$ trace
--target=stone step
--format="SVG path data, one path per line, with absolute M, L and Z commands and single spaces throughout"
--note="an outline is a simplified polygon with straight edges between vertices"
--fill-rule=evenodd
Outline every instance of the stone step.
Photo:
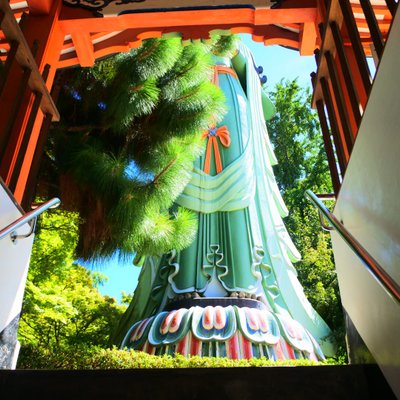
M 151 399 L 170 400 L 183 399 L 187 400 L 204 399 L 208 400 L 287 399 L 305 400 L 322 399 L 363 399 L 396 399 L 376 364 L 346 366 L 284 367 L 200 369 L 152 369 L 129 370 L 81 370 L 77 371 L 55 370 L 0 370 L 0 400 L 35 399 L 74 400 L 83 399 Z

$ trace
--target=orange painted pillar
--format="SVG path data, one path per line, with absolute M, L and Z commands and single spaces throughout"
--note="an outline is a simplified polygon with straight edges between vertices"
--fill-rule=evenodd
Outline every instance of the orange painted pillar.
M 23 139 L 33 103 L 34 96 L 27 87 L 18 110 L 17 117 L 7 137 L 2 139 L 5 144 L 0 165 L 0 175 L 8 186 L 13 178 L 12 189 L 17 200 L 21 202 L 24 192 L 43 119 L 43 113 L 39 110 L 30 133 L 30 137 Z M 26 18 L 23 25 L 23 32 L 29 46 L 37 45 L 36 59 L 40 73 L 44 70 L 47 63 L 50 67 L 46 83 L 50 91 L 54 79 L 58 62 L 64 39 L 64 35 L 62 31 L 58 20 L 62 5 L 61 0 L 55 0 L 47 15 L 36 15 L 29 14 Z M 2 109 L 0 116 L 0 132 L 5 132 L 16 94 L 22 74 L 21 68 L 17 65 L 13 65 L 1 99 Z M 21 160 L 21 150 L 23 159 L 22 164 L 16 165 L 18 156 Z M 21 148 L 22 141 L 28 141 L 27 147 Z

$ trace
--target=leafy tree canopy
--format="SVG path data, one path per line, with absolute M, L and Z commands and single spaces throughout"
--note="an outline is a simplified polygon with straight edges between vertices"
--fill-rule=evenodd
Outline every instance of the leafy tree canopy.
M 301 88 L 295 79 L 294 81 L 282 81 L 278 83 L 271 94 L 271 98 L 278 112 L 268 123 L 269 132 L 279 164 L 274 167 L 274 172 L 285 202 L 289 210 L 289 216 L 285 219 L 285 224 L 295 244 L 302 255 L 302 259 L 296 266 L 300 281 L 308 298 L 317 312 L 321 315 L 331 328 L 338 344 L 338 356 L 344 355 L 345 351 L 343 317 L 330 237 L 321 231 L 318 214 L 314 208 L 304 197 L 305 190 L 310 189 L 317 193 L 332 193 L 332 187 L 330 175 L 317 115 L 311 108 L 311 95 L 309 91 Z
M 78 214 L 64 211 L 53 211 L 42 215 L 35 239 L 28 276 L 22 313 L 19 328 L 19 339 L 22 345 L 22 354 L 26 347 L 43 347 L 53 354 L 66 350 L 73 351 L 79 348 L 96 345 L 104 347 L 108 345 L 111 331 L 121 316 L 125 308 L 117 304 L 115 299 L 101 295 L 97 288 L 106 278 L 102 274 L 91 272 L 74 262 L 74 252 L 78 238 L 78 231 L 79 219 Z

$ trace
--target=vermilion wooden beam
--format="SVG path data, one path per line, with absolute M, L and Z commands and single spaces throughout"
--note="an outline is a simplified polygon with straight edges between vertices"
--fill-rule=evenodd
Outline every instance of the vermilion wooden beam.
M 375 13 L 380 15 L 384 15 L 384 18 L 387 19 L 387 18 L 391 19 L 391 14 L 389 9 L 384 5 L 373 5 L 373 9 Z M 363 12 L 362 7 L 360 4 L 352 3 L 352 9 L 354 13 L 362 14 Z
M 320 84 L 321 78 L 325 78 L 329 82 L 329 76 L 328 69 L 326 63 L 325 57 L 321 57 L 319 62 L 317 66 L 318 66 L 316 82 L 317 82 L 315 89 L 313 93 L 312 102 L 312 107 L 316 109 L 316 101 L 323 97 L 322 89 Z M 324 22 L 321 34 L 322 39 L 321 48 L 325 51 L 329 51 L 334 58 L 336 55 L 336 50 L 333 39 L 331 30 L 329 25 Z M 336 21 L 337 25 L 341 26 L 343 19 L 341 11 L 340 12 L 339 2 L 335 0 L 330 2 L 329 10 L 326 10 L 326 15 L 325 17 L 326 21 Z
M 208 38 L 210 33 L 215 30 L 225 30 L 232 33 L 251 33 L 257 41 L 262 41 L 267 45 L 277 44 L 296 48 L 300 46 L 299 34 L 279 28 L 274 24 L 306 24 L 302 42 L 304 54 L 312 54 L 316 44 L 316 36 L 315 23 L 317 16 L 317 0 L 289 0 L 284 2 L 280 8 L 274 9 L 259 9 L 255 10 L 249 8 L 231 9 L 194 10 L 159 12 L 148 12 L 101 18 L 96 17 L 89 11 L 77 8 L 72 8 L 64 5 L 60 17 L 60 26 L 65 34 L 71 34 L 74 44 L 77 48 L 77 55 L 74 51 L 61 54 L 59 66 L 61 68 L 78 64 L 85 65 L 92 65 L 94 59 L 117 52 L 126 51 L 133 47 L 139 46 L 142 39 L 150 37 L 159 37 L 166 33 L 179 32 L 183 39 L 191 39 Z M 125 40 L 120 35 L 91 47 L 87 39 L 89 34 L 95 32 L 121 32 L 122 36 L 126 32 L 135 33 Z M 83 34 L 87 35 L 82 39 Z
M 349 0 L 340 0 L 339 2 L 347 32 L 351 41 L 351 44 L 358 67 L 359 71 L 364 87 L 365 92 L 369 95 L 372 83 L 372 79 L 366 59 L 362 44 L 360 40 L 360 36 L 358 30 L 354 16 L 351 4 Z
M 58 111 L 53 107 L 47 107 L 46 104 L 54 104 L 46 89 L 42 92 L 43 80 L 41 74 L 45 65 L 49 64 L 49 74 L 46 83 L 47 89 L 51 87 L 65 35 L 61 30 L 58 24 L 58 16 L 61 9 L 61 0 L 53 0 L 51 13 L 47 15 L 36 16 L 29 14 L 24 23 L 24 36 L 26 52 L 20 53 L 25 57 L 15 58 L 22 67 L 31 69 L 35 79 L 33 83 L 41 81 L 42 85 L 32 84 L 31 89 L 42 93 L 42 110 L 54 119 L 58 119 Z M 8 185 L 13 181 L 14 195 L 17 201 L 21 201 L 25 191 L 27 178 L 30 170 L 33 156 L 43 118 L 43 112 L 37 113 L 34 121 L 30 119 L 31 111 L 33 104 L 33 97 L 28 89 L 20 104 L 18 115 L 14 123 L 11 136 L 7 138 L 5 152 L 1 160 L 0 173 Z M 17 64 L 13 71 L 13 75 L 9 78 L 3 92 L 0 119 L 1 126 L 6 126 L 18 84 L 21 79 Z M 17 40 L 20 33 L 15 36 L 16 29 L 8 31 L 5 27 L 5 20 L 2 26 L 9 39 Z M 35 61 L 28 51 L 35 41 L 38 45 Z M 11 15 L 9 19 L 15 23 L 15 18 Z M 0 0 L 2 6 L 5 0 Z M 43 102 L 47 97 L 47 103 Z
M 18 49 L 15 54 L 15 57 L 18 63 L 22 68 L 26 68 L 32 71 L 29 81 L 29 85 L 32 90 L 43 93 L 43 98 L 41 106 L 44 112 L 52 113 L 54 121 L 59 119 L 58 112 L 41 76 L 28 44 L 17 23 L 14 18 L 10 8 L 6 0 L 0 0 L 0 8 L 5 14 L 2 22 L 1 27 L 7 37 L 7 40 L 19 43 Z
M 27 0 L 29 8 L 29 12 L 33 15 L 48 15 L 50 11 L 53 1 L 51 0 Z
M 224 30 L 238 33 L 246 32 L 252 34 L 255 40 L 262 41 L 267 45 L 276 44 L 298 48 L 302 45 L 302 54 L 311 54 L 316 42 L 313 32 L 315 22 L 318 18 L 319 0 L 286 0 L 281 3 L 279 8 L 271 9 L 260 9 L 242 8 L 236 9 L 186 10 L 143 12 L 102 18 L 94 15 L 93 12 L 80 7 L 74 7 L 62 5 L 60 16 L 60 27 L 65 35 L 70 35 L 74 37 L 74 48 L 76 43 L 77 51 L 65 52 L 61 55 L 59 67 L 64 67 L 78 64 L 85 65 L 92 65 L 95 58 L 110 54 L 116 51 L 127 50 L 140 44 L 140 40 L 146 37 L 152 37 L 174 32 L 180 33 L 183 39 L 195 39 L 208 37 L 211 30 Z M 102 42 L 99 46 L 90 43 L 87 36 L 103 32 L 109 33 L 126 31 L 132 29 L 136 30 L 138 39 L 121 42 L 111 41 L 107 42 L 108 50 Z M 59 0 L 28 0 L 29 9 L 32 15 L 46 14 L 54 2 Z M 271 28 L 276 28 L 274 24 L 280 24 L 291 27 L 301 27 L 305 23 L 302 42 L 298 33 L 280 29 L 277 35 L 270 35 Z M 72 40 L 70 45 L 66 43 L 64 50 L 72 45 Z M 18 3 L 18 0 L 11 0 L 12 3 Z
M 369 0 L 365 0 L 360 3 L 362 7 L 368 26 L 370 31 L 371 37 L 375 47 L 375 50 L 377 54 L 379 59 L 381 58 L 383 52 L 384 44 L 382 33 L 379 26 L 374 10 Z
M 324 108 L 324 104 L 321 99 L 316 102 L 320 123 L 325 148 L 330 171 L 331 175 L 332 182 L 335 194 L 337 195 L 340 189 L 340 181 L 338 169 L 336 162 L 333 146 L 330 133 L 328 126 Z
M 340 132 L 339 126 L 331 94 L 328 83 L 323 76 L 320 81 L 323 93 L 323 99 L 325 103 L 328 114 L 329 122 L 334 142 L 341 175 L 343 178 L 347 165 L 348 158 L 346 157 L 345 148 Z
M 26 25 L 26 32 L 32 37 L 37 37 L 41 46 L 36 57 L 40 71 L 43 71 L 48 63 L 50 67 L 46 81 L 46 85 L 50 90 L 54 79 L 57 63 L 62 46 L 64 36 L 58 24 L 57 12 L 59 5 L 58 0 L 53 0 L 55 1 L 50 14 L 55 15 L 33 17 L 28 18 Z M 39 113 L 32 130 L 30 137 L 29 142 L 19 175 L 14 194 L 20 202 L 26 189 L 26 184 L 37 142 L 43 119 L 42 113 Z
M 349 117 L 344 98 L 343 89 L 340 84 L 338 72 L 335 64 L 331 54 L 328 50 L 324 55 L 326 60 L 330 78 L 337 110 L 340 118 L 340 123 L 345 141 L 347 150 L 350 155 L 351 153 L 354 142 L 354 136 L 352 135 L 351 126 L 349 121 Z
M 75 49 L 79 63 L 83 67 L 89 67 L 94 65 L 95 59 L 94 50 L 90 34 L 86 33 L 80 34 L 75 33 L 71 35 L 72 37 L 72 41 L 75 47 Z
M 224 30 L 231 33 L 247 33 L 252 35 L 254 40 L 262 42 L 266 45 L 277 44 L 295 48 L 299 48 L 299 33 L 289 31 L 273 25 L 261 26 L 242 26 L 231 28 L 229 26 L 218 24 L 220 25 L 211 25 L 199 28 L 195 27 L 186 27 L 182 35 L 184 39 L 208 38 L 210 30 Z M 94 50 L 94 57 L 97 59 L 112 54 L 120 52 L 126 52 L 141 45 L 141 41 L 150 37 L 160 37 L 164 34 L 180 31 L 179 27 L 170 26 L 164 29 L 148 31 L 144 31 L 140 29 L 127 29 L 103 41 L 100 41 L 93 46 Z M 59 68 L 63 68 L 79 64 L 79 61 L 75 52 L 71 51 L 60 56 Z M 74 47 L 74 43 L 70 41 L 62 47 L 66 49 Z M 101 34 L 92 34 L 90 39 L 101 39 Z
M 20 44 L 16 41 L 12 41 L 10 45 L 10 50 L 7 55 L 7 57 L 4 64 L 4 70 L 2 71 L 2 75 L 0 78 L 0 99 L 5 85 L 8 77 L 18 49 L 19 45 Z M 1 139 L 0 137 L 0 141 L 1 143 Z
M 359 96 L 358 96 L 353 76 L 347 56 L 345 50 L 342 38 L 338 26 L 333 20 L 330 24 L 332 34 L 335 44 L 344 79 L 346 83 L 346 89 L 348 93 L 349 99 L 353 113 L 354 118 L 357 126 L 357 131 L 361 121 L 361 115 L 363 111 L 360 106 Z
M 306 56 L 312 55 L 316 47 L 317 33 L 316 29 L 315 22 L 308 22 L 304 24 L 300 34 L 300 56 Z
M 133 14 L 127 14 L 113 17 L 99 18 L 95 17 L 88 11 L 72 9 L 64 5 L 60 19 L 60 26 L 66 34 L 70 33 L 113 32 L 128 29 L 140 29 L 144 31 L 163 30 L 172 26 L 179 28 L 179 32 L 186 27 L 206 27 L 212 25 L 231 27 L 242 26 L 253 26 L 274 24 L 297 23 L 313 22 L 316 20 L 317 10 L 316 6 L 288 9 L 289 8 L 267 9 L 258 9 L 256 10 L 247 8 L 237 9 L 190 10 L 184 11 L 153 12 Z

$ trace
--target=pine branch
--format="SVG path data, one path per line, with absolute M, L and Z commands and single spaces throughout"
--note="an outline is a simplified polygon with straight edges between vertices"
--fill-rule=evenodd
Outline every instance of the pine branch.
M 173 159 L 167 164 L 164 167 L 155 177 L 152 182 L 152 184 L 156 185 L 159 179 L 174 165 L 177 160 L 176 156 L 174 159 Z
M 191 90 L 190 92 L 176 98 L 175 101 L 178 102 L 182 100 L 185 100 L 195 96 L 198 95 L 198 90 Z M 198 88 L 193 88 L 196 89 Z
M 138 92 L 142 90 L 143 90 L 144 86 L 144 85 L 142 82 L 141 84 L 134 86 L 129 87 L 129 91 L 132 92 Z
M 137 56 L 137 59 L 139 62 L 144 59 L 150 55 L 156 50 L 159 45 L 159 41 L 154 40 L 150 47 L 145 50 L 142 52 Z

